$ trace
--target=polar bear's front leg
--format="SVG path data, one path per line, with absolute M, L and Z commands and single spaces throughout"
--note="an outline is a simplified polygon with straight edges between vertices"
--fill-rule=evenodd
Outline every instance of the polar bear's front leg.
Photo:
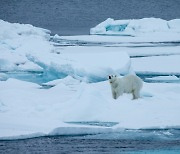
M 123 95 L 123 89 L 119 87 L 117 90 L 116 96 L 118 99 L 118 97 Z
M 112 97 L 115 99 L 117 99 L 117 96 L 115 91 L 112 91 Z

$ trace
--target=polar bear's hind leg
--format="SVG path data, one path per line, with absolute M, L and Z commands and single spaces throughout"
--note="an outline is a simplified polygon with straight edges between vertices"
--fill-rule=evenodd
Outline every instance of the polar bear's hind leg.
M 140 94 L 139 90 L 134 90 L 132 91 L 133 99 L 133 100 L 136 99 L 140 98 Z

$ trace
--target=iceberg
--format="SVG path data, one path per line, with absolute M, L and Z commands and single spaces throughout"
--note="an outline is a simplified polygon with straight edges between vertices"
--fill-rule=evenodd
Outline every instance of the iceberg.
M 125 35 L 134 36 L 143 35 L 149 33 L 157 33 L 162 32 L 166 33 L 173 32 L 180 32 L 180 28 L 179 23 L 180 25 L 180 20 L 178 19 L 176 19 L 168 21 L 158 18 L 148 18 L 138 19 L 120 20 L 116 20 L 109 18 L 108 19 L 94 27 L 90 29 L 90 34 L 101 35 Z

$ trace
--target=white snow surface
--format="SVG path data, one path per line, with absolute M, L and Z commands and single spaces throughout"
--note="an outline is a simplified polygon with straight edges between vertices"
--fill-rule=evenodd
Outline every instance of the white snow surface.
M 125 94 L 116 100 L 112 99 L 110 86 L 108 81 L 93 83 L 80 82 L 69 76 L 67 78 L 61 79 L 61 81 L 55 84 L 55 86 L 49 89 L 41 89 L 40 86 L 34 83 L 27 82 L 14 79 L 10 79 L 0 82 L 0 139 L 10 139 L 25 138 L 37 136 L 52 135 L 64 135 L 87 134 L 91 134 L 115 132 L 121 131 L 124 129 L 129 129 L 162 128 L 173 127 L 180 128 L 180 111 L 179 113 L 180 105 L 179 101 L 180 99 L 180 84 L 175 84 L 145 83 L 141 94 L 141 98 L 137 100 L 132 100 L 132 96 L 129 94 Z M 94 126 L 70 124 L 64 122 L 72 122 L 74 121 L 87 121 L 110 122 L 118 122 L 119 124 L 112 127 Z

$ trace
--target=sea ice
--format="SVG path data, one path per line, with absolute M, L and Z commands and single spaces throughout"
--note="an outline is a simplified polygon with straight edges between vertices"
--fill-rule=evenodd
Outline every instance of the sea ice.
M 109 74 L 126 74 L 132 71 L 130 59 L 126 52 L 120 52 L 112 51 L 112 49 L 98 48 L 73 48 L 73 53 L 71 48 L 63 49 L 59 49 L 57 53 L 55 48 L 49 40 L 50 38 L 50 32 L 47 30 L 35 27 L 31 25 L 18 24 L 14 24 L 10 23 L 0 20 L 1 29 L 0 32 L 0 37 L 2 41 L 0 41 L 0 71 L 7 72 L 20 71 L 29 72 L 27 71 L 38 72 L 43 72 L 45 77 L 49 79 L 49 80 L 54 79 L 62 78 L 66 76 L 70 75 L 76 78 L 80 78 L 81 80 L 85 80 L 91 82 L 95 82 L 105 80 Z
M 180 56 L 178 55 L 172 55 L 170 56 L 157 56 L 147 57 L 133 58 L 131 59 L 133 68 L 136 73 L 148 74 L 152 74 L 171 75 L 179 75 L 180 73 L 180 69 L 179 64 L 180 66 L 180 60 L 179 62 Z
M 49 31 L 29 25 L 17 24 L 13 24 L 0 20 L 0 71 L 41 71 L 50 76 L 56 76 L 56 80 L 43 84 L 53 86 L 50 88 L 46 89 L 36 83 L 28 82 L 10 78 L 3 73 L 0 74 L 0 139 L 11 139 L 24 138 L 48 135 L 64 135 L 93 134 L 106 133 L 122 131 L 124 129 L 169 128 L 180 128 L 180 102 L 180 85 L 176 83 L 171 84 L 163 83 L 144 83 L 140 99 L 136 100 L 131 100 L 131 95 L 125 94 L 116 100 L 112 99 L 110 85 L 106 79 L 108 74 L 122 74 L 133 73 L 133 66 L 136 72 L 147 73 L 147 71 L 161 73 L 179 73 L 179 55 L 152 57 L 143 57 L 130 60 L 130 56 L 142 55 L 146 56 L 150 54 L 145 53 L 144 50 L 155 54 L 178 53 L 179 48 L 169 48 L 164 51 L 159 50 L 160 48 L 153 49 L 147 48 L 137 49 L 106 47 L 64 47 L 56 49 L 49 41 L 50 37 Z M 134 35 L 136 33 L 144 35 L 142 36 L 131 37 L 113 36 L 75 36 L 59 37 L 65 39 L 93 41 L 104 41 L 117 43 L 130 42 L 173 41 L 180 40 L 178 24 L 180 20 L 168 21 L 160 19 L 155 19 L 144 19 L 137 21 L 124 20 L 122 21 L 115 21 L 110 19 L 99 26 L 98 33 L 105 32 L 121 33 Z M 74 124 L 71 122 L 80 122 L 83 121 L 112 122 L 118 124 L 112 127 L 98 126 L 91 126 Z M 103 25 L 106 25 L 109 21 L 113 25 L 104 29 Z M 155 22 L 158 26 L 154 27 L 151 21 Z M 154 38 L 155 31 L 159 36 Z M 165 34 L 169 31 L 171 33 Z

